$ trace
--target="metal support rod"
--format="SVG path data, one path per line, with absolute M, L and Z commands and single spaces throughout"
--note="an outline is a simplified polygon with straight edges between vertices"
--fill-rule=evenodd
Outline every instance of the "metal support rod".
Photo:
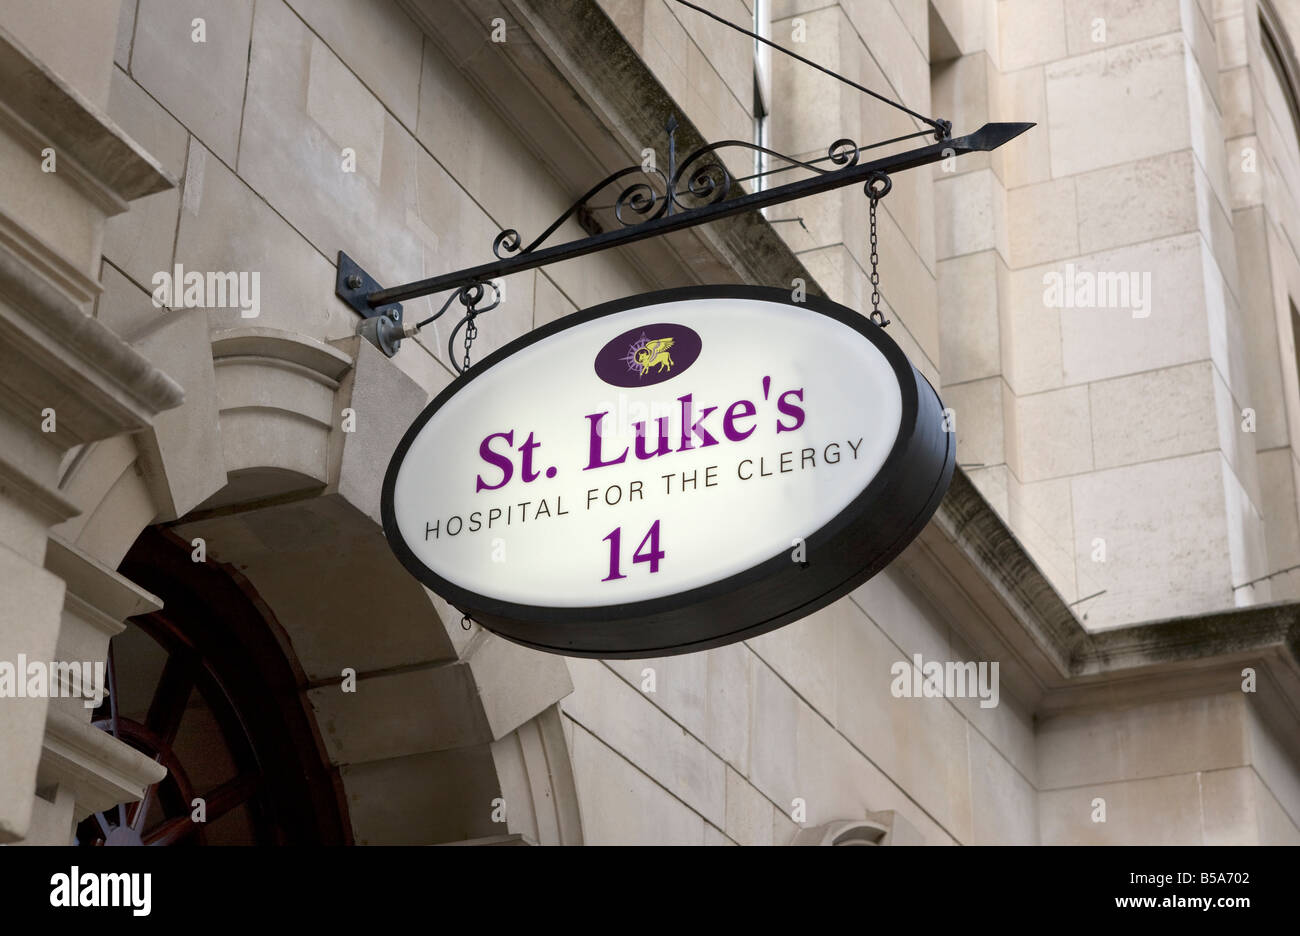
M 368 293 L 364 298 L 369 307 L 374 308 L 474 284 L 692 227 L 755 209 L 759 209 L 858 183 L 865 183 L 877 173 L 895 173 L 968 153 L 994 150 L 1032 127 L 1034 123 L 989 123 L 972 133 L 779 186 L 740 196 L 679 213 L 670 213 L 628 228 L 613 230 L 576 241 L 501 259 L 474 267 Z

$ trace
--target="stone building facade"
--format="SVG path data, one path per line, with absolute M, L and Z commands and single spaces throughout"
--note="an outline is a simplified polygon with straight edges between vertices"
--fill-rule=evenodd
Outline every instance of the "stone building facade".
M 919 130 L 912 119 L 669 0 L 8 0 L 0 10 L 0 635 L 0 659 L 106 661 L 111 640 L 119 734 L 78 698 L 0 698 L 0 842 L 62 843 L 110 834 L 114 805 L 147 798 L 139 835 L 220 842 L 814 844 L 1300 843 L 1300 543 L 1297 350 L 1300 244 L 1300 3 L 1279 0 L 707 0 L 706 7 L 965 133 L 988 121 L 1036 121 L 1037 127 L 999 151 L 898 174 L 879 215 L 882 292 L 894 337 L 954 412 L 960 468 L 935 519 L 891 568 L 827 609 L 755 640 L 667 660 L 602 662 L 537 654 L 471 626 L 399 567 L 379 529 L 379 486 L 393 446 L 414 415 L 453 378 L 441 321 L 388 358 L 356 334 L 359 318 L 332 293 L 340 249 L 387 285 L 485 262 L 501 228 L 539 233 L 596 180 L 662 146 L 670 115 L 683 152 L 706 141 L 762 139 L 777 152 L 818 159 L 839 136 L 865 143 Z M 688 283 L 793 283 L 861 310 L 870 297 L 866 199 L 848 189 L 506 278 L 504 304 L 480 320 L 476 358 L 547 321 L 612 298 Z M 927 661 L 997 661 L 1000 699 L 895 697 L 891 666 L 919 655 Z M 154 301 L 158 273 L 257 273 L 256 302 Z M 407 318 L 435 312 L 436 296 L 407 304 Z

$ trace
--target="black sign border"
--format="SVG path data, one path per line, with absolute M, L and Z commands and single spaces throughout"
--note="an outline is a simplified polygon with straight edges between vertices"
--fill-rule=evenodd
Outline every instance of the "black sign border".
M 381 497 L 382 524 L 391 549 L 409 573 L 474 621 L 505 638 L 537 650 L 579 657 L 617 659 L 660 657 L 703 650 L 757 636 L 815 612 L 847 594 L 880 571 L 917 536 L 946 493 L 955 465 L 955 433 L 945 427 L 942 403 L 933 388 L 882 329 L 851 309 L 814 295 L 796 303 L 788 291 L 762 286 L 692 286 L 656 291 L 603 303 L 550 322 L 506 344 L 447 386 L 416 418 L 397 445 L 385 474 Z M 414 439 L 436 412 L 467 385 L 519 351 L 554 334 L 623 311 L 670 302 L 722 298 L 772 302 L 835 319 L 871 341 L 891 365 L 901 390 L 902 406 L 899 435 L 878 474 L 838 515 L 805 537 L 806 563 L 795 563 L 787 551 L 716 582 L 663 597 L 624 604 L 573 608 L 527 605 L 501 601 L 464 589 L 438 576 L 415 556 L 397 528 L 393 499 L 397 473 Z

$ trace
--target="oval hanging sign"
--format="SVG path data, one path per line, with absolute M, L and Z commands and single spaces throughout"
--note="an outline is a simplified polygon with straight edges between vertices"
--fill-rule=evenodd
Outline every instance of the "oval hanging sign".
M 607 303 L 542 326 L 489 356 L 440 393 L 405 433 L 388 467 L 381 496 L 384 530 L 393 551 L 413 575 L 484 627 L 532 648 L 575 656 L 633 659 L 696 651 L 761 634 L 812 613 L 851 591 L 885 566 L 922 530 L 946 492 L 954 466 L 955 442 L 936 392 L 880 328 L 849 308 L 811 296 L 798 303 L 782 290 L 728 286 L 666 290 Z

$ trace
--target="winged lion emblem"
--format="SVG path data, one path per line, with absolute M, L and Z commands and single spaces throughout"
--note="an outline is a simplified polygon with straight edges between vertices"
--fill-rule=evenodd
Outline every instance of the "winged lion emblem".
M 674 343 L 674 339 L 670 337 L 647 341 L 645 346 L 635 353 L 635 362 L 640 365 L 640 372 L 642 376 L 648 373 L 651 367 L 658 366 L 656 373 L 661 373 L 666 369 L 670 371 L 674 363 L 669 352 Z

